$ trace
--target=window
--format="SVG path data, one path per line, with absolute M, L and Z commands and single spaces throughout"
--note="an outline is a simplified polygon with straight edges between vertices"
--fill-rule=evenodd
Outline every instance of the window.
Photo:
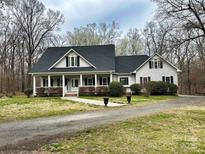
M 99 84 L 102 85 L 109 85 L 110 83 L 110 77 L 99 77 Z
M 129 77 L 121 77 L 120 79 L 120 83 L 123 85 L 129 85 L 128 78 Z
M 155 69 L 159 68 L 163 68 L 163 62 L 162 61 L 158 59 L 154 59 L 154 60 L 149 61 L 149 67 L 150 69 L 155 68 Z
M 44 77 L 43 82 L 43 87 L 48 87 L 48 79 L 45 79 Z
M 102 85 L 108 85 L 108 78 L 107 77 L 103 77 L 102 80 Z
M 158 67 L 158 62 L 155 58 L 154 63 L 155 69 L 159 68 Z
M 151 81 L 151 77 L 149 76 L 147 77 L 140 77 L 140 84 L 142 85 L 146 84 L 146 83 Z
M 55 86 L 54 85 L 54 80 L 53 79 L 49 80 L 51 81 L 51 87 Z
M 78 79 L 72 79 L 72 87 L 78 87 L 79 83 Z
M 62 79 L 57 79 L 57 86 L 62 86 Z
M 88 80 L 87 84 L 88 82 L 88 85 L 95 85 L 93 83 L 93 79 L 92 78 L 88 78 L 87 82 Z
M 162 81 L 168 83 L 173 83 L 173 76 L 162 76 Z
M 66 60 L 66 67 L 75 67 L 80 66 L 80 57 L 78 56 L 70 56 L 68 57 L 67 55 Z

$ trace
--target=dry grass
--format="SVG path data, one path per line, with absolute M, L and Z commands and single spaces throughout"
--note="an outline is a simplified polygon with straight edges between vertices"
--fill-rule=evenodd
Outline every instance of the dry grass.
M 10 121 L 22 119 L 27 119 L 41 117 L 55 115 L 67 114 L 76 112 L 80 112 L 100 109 L 100 107 L 91 106 L 86 104 L 71 102 L 72 101 L 62 100 L 58 97 L 36 98 L 27 98 L 24 96 L 16 96 L 18 97 L 8 98 L 4 98 L 0 99 L 0 120 L 1 122 L 6 121 Z
M 131 120 L 124 122 L 114 124 L 96 129 L 91 129 L 79 134 L 78 136 L 68 139 L 61 143 L 56 143 L 48 145 L 45 148 L 46 150 L 51 152 L 68 153 L 74 153 L 78 154 L 85 153 L 97 153 L 101 154 L 108 153 L 115 154 L 150 153 L 185 153 L 183 154 L 192 153 L 205 153 L 205 107 L 188 107 L 186 108 L 173 110 L 165 113 L 161 113 L 154 115 Z

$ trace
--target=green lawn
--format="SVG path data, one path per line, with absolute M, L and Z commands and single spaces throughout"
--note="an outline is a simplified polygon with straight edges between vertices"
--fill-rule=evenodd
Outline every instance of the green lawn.
M 61 100 L 61 98 L 59 97 L 34 97 L 28 98 L 24 96 L 16 96 L 12 98 L 1 98 L 0 101 L 0 122 L 6 121 L 10 121 L 22 119 L 27 119 L 41 117 L 56 115 L 66 114 L 85 111 L 94 110 L 100 109 L 100 107 L 92 106 L 85 104 L 81 103 L 77 103 L 65 100 Z
M 76 154 L 90 154 L 94 153 L 103 154 L 107 153 L 114 154 L 121 154 L 144 153 L 149 153 L 153 154 L 158 153 L 178 153 L 182 154 L 201 153 L 205 153 L 205 107 L 195 107 L 191 106 L 193 107 L 174 110 L 170 111 L 136 119 L 134 119 L 124 122 L 117 123 L 106 126 L 100 128 L 90 129 L 79 134 L 69 139 L 62 141 L 58 143 L 51 144 L 44 147 L 44 151 L 52 152 Z
M 141 96 L 137 96 L 139 95 L 135 96 L 133 94 L 132 99 L 131 105 L 132 104 L 133 104 L 137 106 L 141 106 L 149 104 L 158 103 L 163 100 L 176 99 L 179 97 L 177 96 L 165 96 L 167 95 L 153 96 L 147 97 Z M 109 97 L 109 101 L 114 102 L 120 103 L 124 103 L 127 104 L 127 100 L 126 96 L 122 96 L 124 97 Z M 98 100 L 103 100 L 103 97 L 95 96 L 81 96 L 81 98 L 91 99 Z

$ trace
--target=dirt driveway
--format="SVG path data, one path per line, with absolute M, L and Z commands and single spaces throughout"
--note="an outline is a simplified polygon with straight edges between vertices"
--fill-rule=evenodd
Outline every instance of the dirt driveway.
M 137 108 L 133 106 L 127 106 L 122 108 L 105 110 L 101 111 L 83 113 L 71 115 L 63 116 L 59 116 L 20 121 L 15 122 L 3 123 L 0 124 L 0 153 L 12 153 L 12 152 L 16 153 L 22 151 L 32 151 L 40 147 L 45 144 L 53 142 L 66 136 L 70 136 L 74 135 L 78 132 L 84 130 L 88 128 L 99 126 L 103 124 L 107 124 L 132 118 L 147 115 L 177 107 L 183 107 L 188 105 L 192 105 L 196 106 L 201 105 L 205 106 L 205 97 L 182 97 L 175 100 L 164 101 L 158 104 L 147 105 L 143 107 Z

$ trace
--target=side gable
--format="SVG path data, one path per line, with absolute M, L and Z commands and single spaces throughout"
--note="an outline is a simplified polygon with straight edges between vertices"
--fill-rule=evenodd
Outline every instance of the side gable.
M 171 63 L 163 58 L 163 57 L 156 53 L 154 54 L 143 63 L 133 72 L 135 73 L 146 64 L 152 59 L 155 57 L 157 57 L 164 61 L 166 63 L 173 68 L 176 69 L 177 72 L 181 72 L 181 70 L 179 69 Z
M 92 67 L 97 68 L 87 60 L 81 55 L 76 51 L 75 50 L 71 48 L 70 50 L 59 59 L 47 70 L 51 70 L 53 68 L 66 68 L 66 56 L 80 56 L 80 60 L 81 66 L 78 67 Z

